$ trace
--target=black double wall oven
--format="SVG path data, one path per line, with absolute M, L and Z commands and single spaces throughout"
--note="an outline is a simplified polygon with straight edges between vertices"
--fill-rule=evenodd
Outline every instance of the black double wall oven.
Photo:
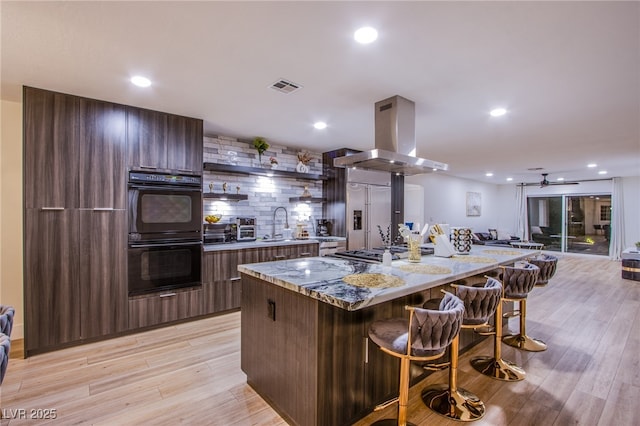
M 130 171 L 128 182 L 128 221 L 129 225 L 128 244 L 128 276 L 129 296 L 151 293 L 201 285 L 202 195 L 202 179 L 198 176 L 175 175 Z

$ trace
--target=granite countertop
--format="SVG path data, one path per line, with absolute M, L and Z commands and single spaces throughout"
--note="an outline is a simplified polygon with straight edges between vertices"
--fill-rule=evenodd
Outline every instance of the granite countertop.
M 286 240 L 261 240 L 241 242 L 236 242 L 220 244 L 207 244 L 203 245 L 203 252 L 231 250 L 239 250 L 251 248 L 269 247 L 290 245 L 309 244 L 319 244 L 320 240 L 309 238 L 311 239 L 304 239 L 296 240 L 298 239 Z
M 485 247 L 473 247 L 469 256 L 458 256 L 454 259 L 438 257 L 431 255 L 422 257 L 421 263 L 411 263 L 406 260 L 397 260 L 392 262 L 392 266 L 385 267 L 380 264 L 327 257 L 304 258 L 262 263 L 239 265 L 237 271 L 346 310 L 353 311 L 408 295 L 470 276 L 482 273 L 494 269 L 500 265 L 510 264 L 540 252 L 534 250 L 489 248 Z M 342 281 L 348 274 L 376 273 L 395 276 L 403 280 L 405 284 L 399 287 L 379 288 L 357 287 Z M 401 268 L 410 265 L 425 265 L 448 268 L 452 273 L 438 274 L 429 274 L 414 272 L 407 272 Z M 480 258 L 486 262 L 481 263 L 469 262 Z

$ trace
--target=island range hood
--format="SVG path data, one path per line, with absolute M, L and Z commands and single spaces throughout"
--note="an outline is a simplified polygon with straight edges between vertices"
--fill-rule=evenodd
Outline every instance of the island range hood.
M 448 164 L 427 159 L 416 157 L 415 122 L 415 102 L 397 95 L 375 103 L 375 149 L 340 157 L 334 159 L 334 167 L 353 167 L 371 170 L 377 170 L 408 175 L 430 173 L 436 170 L 448 170 Z

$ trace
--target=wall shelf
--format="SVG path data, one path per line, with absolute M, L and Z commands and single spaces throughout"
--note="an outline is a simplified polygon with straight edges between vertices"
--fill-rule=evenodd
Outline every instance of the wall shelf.
M 209 171 L 223 173 L 232 173 L 250 175 L 299 179 L 317 181 L 327 179 L 322 175 L 317 174 L 301 173 L 293 171 L 282 170 L 251 167 L 205 162 L 203 166 L 204 170 Z
M 314 197 L 303 197 L 299 196 L 301 197 L 290 197 L 289 200 L 290 202 L 307 203 L 322 203 L 326 202 L 326 198 Z
M 219 193 L 203 193 L 203 198 L 208 199 L 213 199 L 227 201 L 242 201 L 248 199 L 248 194 L 241 194 Z

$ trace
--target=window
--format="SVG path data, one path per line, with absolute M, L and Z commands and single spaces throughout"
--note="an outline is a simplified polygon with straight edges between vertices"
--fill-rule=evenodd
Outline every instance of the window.
M 603 221 L 610 221 L 611 219 L 611 206 L 609 205 L 601 205 L 600 208 L 600 220 Z

